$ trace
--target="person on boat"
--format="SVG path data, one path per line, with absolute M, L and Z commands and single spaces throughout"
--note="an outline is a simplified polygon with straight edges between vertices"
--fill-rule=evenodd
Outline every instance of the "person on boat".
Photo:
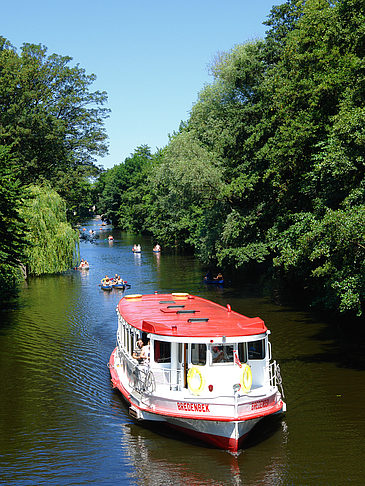
M 111 283 L 109 277 L 107 275 L 101 280 L 101 284 L 104 286 L 108 286 L 112 284 Z
M 139 252 L 141 251 L 141 246 L 139 243 L 136 248 L 136 251 Z
M 210 270 L 208 270 L 204 278 L 204 280 L 212 280 L 213 276 Z
M 157 252 L 161 251 L 161 248 L 159 244 L 156 244 L 153 249 L 153 251 Z
M 132 249 L 133 253 L 135 251 L 137 251 L 137 244 L 134 244 Z
M 138 339 L 136 343 L 135 349 L 133 351 L 132 357 L 138 361 L 140 363 L 142 363 L 144 361 L 144 357 L 141 356 L 143 347 L 143 343 L 142 339 Z
M 147 345 L 146 345 L 142 347 L 141 358 L 142 358 L 146 361 L 145 362 L 149 363 L 150 357 L 150 341 L 148 341 Z
M 224 357 L 224 354 L 222 348 L 217 346 L 213 346 L 211 350 L 212 356 L 212 363 L 217 363 L 222 361 Z
M 223 275 L 219 272 L 216 277 L 213 278 L 216 280 L 223 280 Z

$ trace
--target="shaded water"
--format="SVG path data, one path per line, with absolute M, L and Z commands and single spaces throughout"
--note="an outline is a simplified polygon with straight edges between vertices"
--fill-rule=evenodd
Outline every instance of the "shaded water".
M 150 240 L 139 238 L 143 251 L 141 255 L 132 254 L 133 236 L 107 228 L 95 243 L 80 242 L 81 255 L 91 263 L 90 271 L 71 271 L 64 275 L 33 279 L 23 288 L 16 306 L 1 312 L 0 337 L 1 405 L 0 412 L 0 484 L 13 485 L 120 485 L 317 485 L 364 484 L 364 462 L 365 417 L 362 406 L 365 395 L 365 380 L 363 346 L 355 335 L 344 338 L 308 313 L 286 306 L 277 306 L 248 286 L 217 288 L 207 288 L 200 282 L 204 271 L 193 257 L 180 255 L 153 254 Z M 263 421 L 237 457 L 157 427 L 149 428 L 132 423 L 120 394 L 112 390 L 107 363 L 116 341 L 116 305 L 123 294 L 119 291 L 104 293 L 98 286 L 102 276 L 119 274 L 132 285 L 129 293 L 185 291 L 211 299 L 249 316 L 261 316 L 272 331 L 271 339 L 274 357 L 281 365 L 288 410 L 283 419 Z M 111 231 L 116 239 L 112 243 L 106 240 Z M 89 224 L 97 229 L 98 220 Z

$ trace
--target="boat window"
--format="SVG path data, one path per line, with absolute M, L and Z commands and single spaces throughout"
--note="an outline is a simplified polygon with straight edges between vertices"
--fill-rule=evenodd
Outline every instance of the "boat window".
M 191 363 L 194 365 L 202 365 L 202 366 L 206 364 L 206 344 L 202 344 L 192 343 L 191 346 Z
M 243 363 L 247 362 L 247 356 L 246 343 L 242 343 L 242 342 L 238 344 L 238 356 L 241 363 Z
M 160 363 L 170 363 L 171 361 L 171 343 L 162 341 L 155 340 L 154 343 L 154 358 L 155 362 Z
M 256 341 L 248 342 L 248 359 L 251 360 L 260 360 L 265 358 L 265 340 L 260 340 Z
M 212 357 L 212 364 L 232 363 L 233 361 L 233 344 L 217 345 L 213 344 L 210 348 L 211 353 Z

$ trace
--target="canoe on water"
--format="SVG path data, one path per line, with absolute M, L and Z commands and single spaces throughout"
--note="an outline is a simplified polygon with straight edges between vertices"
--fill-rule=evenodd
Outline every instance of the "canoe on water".
M 224 279 L 204 279 L 204 283 L 209 284 L 213 284 L 220 285 L 224 284 Z

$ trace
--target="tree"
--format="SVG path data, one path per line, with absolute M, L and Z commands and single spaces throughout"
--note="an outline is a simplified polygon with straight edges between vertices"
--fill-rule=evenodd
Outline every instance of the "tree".
M 41 180 L 55 181 L 60 171 L 67 171 L 80 166 L 90 168 L 91 172 L 95 171 L 95 156 L 103 156 L 107 150 L 105 142 L 107 137 L 103 125 L 103 120 L 108 116 L 109 110 L 102 107 L 107 99 L 106 93 L 98 91 L 90 92 L 89 88 L 95 79 L 95 75 L 87 75 L 79 65 L 72 67 L 68 66 L 73 58 L 54 54 L 47 56 L 47 48 L 41 45 L 23 44 L 20 55 L 4 38 L 0 37 L 0 142 L 10 148 L 21 180 L 25 182 L 37 182 Z
M 131 230 L 132 228 L 138 231 L 145 229 L 143 223 L 144 202 L 142 201 L 144 188 L 147 178 L 148 167 L 153 164 L 153 156 L 150 149 L 147 145 L 141 145 L 135 149 L 134 153 L 127 157 L 123 163 L 117 165 L 103 173 L 96 184 L 95 190 L 99 193 L 98 210 L 104 214 L 108 219 L 112 220 L 114 225 L 122 228 Z M 142 215 L 138 216 L 142 211 Z
M 29 274 L 37 276 L 43 274 L 50 274 L 65 271 L 75 266 L 77 262 L 78 256 L 77 252 L 79 240 L 78 232 L 73 229 L 67 222 L 66 217 L 66 206 L 64 200 L 53 190 L 47 187 L 31 186 L 30 191 L 32 198 L 22 208 L 21 214 L 26 224 L 27 237 L 30 244 L 25 250 L 26 260 Z
M 20 273 L 19 268 L 25 260 L 25 252 L 28 241 L 24 234 L 25 230 L 25 223 L 20 213 L 22 205 L 28 197 L 28 190 L 20 185 L 15 173 L 9 169 L 12 161 L 9 152 L 9 148 L 0 145 L 0 293 L 7 291 L 15 286 L 16 282 L 20 279 Z

